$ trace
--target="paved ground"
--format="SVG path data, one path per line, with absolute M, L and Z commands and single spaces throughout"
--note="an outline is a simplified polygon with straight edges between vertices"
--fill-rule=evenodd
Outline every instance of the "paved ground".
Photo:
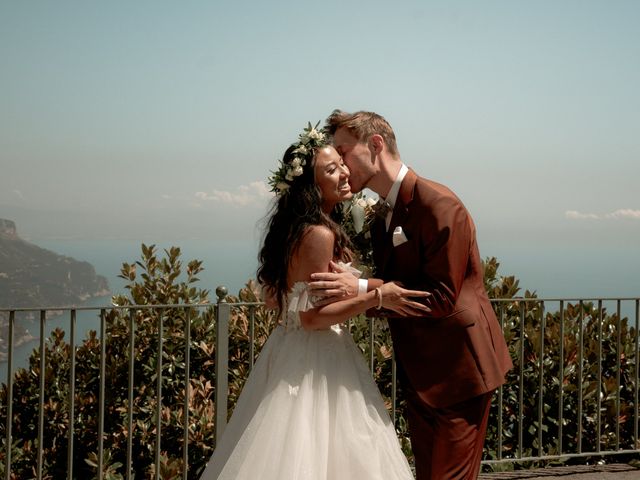
M 554 480 L 640 480 L 640 470 L 632 466 L 624 464 L 610 464 L 612 465 L 590 466 L 573 466 L 549 467 L 542 469 L 523 470 L 519 471 L 483 474 L 478 477 L 482 480 L 532 480 L 537 479 Z

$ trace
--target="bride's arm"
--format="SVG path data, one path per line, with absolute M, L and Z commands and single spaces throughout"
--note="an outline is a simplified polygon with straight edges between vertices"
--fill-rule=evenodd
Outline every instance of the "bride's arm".
M 300 317 L 303 328 L 310 330 L 328 329 L 333 324 L 341 323 L 358 314 L 363 313 L 367 310 L 381 305 L 388 309 L 406 309 L 410 311 L 414 309 L 423 309 L 424 306 L 406 297 L 411 296 L 427 296 L 427 292 L 408 291 L 393 283 L 387 283 L 362 295 L 348 298 L 304 312 L 300 312 Z M 311 274 L 315 272 L 327 272 L 334 253 L 334 234 L 325 226 L 312 226 L 305 232 L 298 249 L 293 256 L 289 271 L 289 280 L 292 285 L 298 281 L 309 281 Z
M 312 272 L 329 272 L 329 263 L 333 260 L 334 236 L 329 228 L 322 226 L 312 226 L 305 233 L 298 248 L 293 257 L 289 270 L 289 276 L 290 284 L 300 281 L 309 281 Z M 327 329 L 332 325 L 343 322 L 351 317 L 376 306 L 378 302 L 375 290 L 366 294 L 300 313 L 300 317 L 303 328 L 308 330 Z

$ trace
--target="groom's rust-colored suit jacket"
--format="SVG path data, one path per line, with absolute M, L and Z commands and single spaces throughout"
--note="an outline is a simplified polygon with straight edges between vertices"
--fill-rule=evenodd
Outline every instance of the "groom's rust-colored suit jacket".
M 447 187 L 419 177 L 410 169 L 402 183 L 387 232 L 383 219 L 376 219 L 371 228 L 376 275 L 386 281 L 393 280 L 402 282 L 406 288 L 430 291 L 432 295 L 425 301 L 432 311 L 424 317 L 389 318 L 395 353 L 411 386 L 428 405 L 438 408 L 442 408 L 493 390 L 503 383 L 505 374 L 513 365 L 502 333 L 484 287 L 482 266 L 476 241 L 476 231 L 471 217 L 462 203 Z M 396 232 L 395 243 L 393 237 L 398 226 L 402 232 Z

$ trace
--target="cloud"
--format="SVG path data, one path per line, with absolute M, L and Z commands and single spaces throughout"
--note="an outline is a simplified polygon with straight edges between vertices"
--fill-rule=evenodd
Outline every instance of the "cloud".
M 565 212 L 565 217 L 569 219 L 580 219 L 578 220 L 587 219 L 598 219 L 599 217 L 598 215 L 591 213 L 582 213 L 574 210 L 570 210 Z
M 214 202 L 227 204 L 241 207 L 259 204 L 273 197 L 273 194 L 267 185 L 262 181 L 256 181 L 245 185 L 241 185 L 233 191 L 219 190 L 215 189 L 211 193 L 203 192 L 195 192 L 196 199 L 203 202 Z
M 14 188 L 13 193 L 21 199 L 24 199 L 24 197 L 23 193 L 19 190 Z
M 172 197 L 170 195 L 166 194 L 162 194 L 161 197 L 162 199 L 167 200 L 171 199 Z
M 626 209 L 618 209 L 616 211 L 602 215 L 591 213 L 584 213 L 573 210 L 569 210 L 565 212 L 565 217 L 574 220 L 592 220 L 615 219 L 629 219 L 640 220 L 640 210 Z
M 606 218 L 611 218 L 618 219 L 623 218 L 636 219 L 640 220 L 640 210 L 624 209 L 619 209 L 611 213 L 605 214 Z

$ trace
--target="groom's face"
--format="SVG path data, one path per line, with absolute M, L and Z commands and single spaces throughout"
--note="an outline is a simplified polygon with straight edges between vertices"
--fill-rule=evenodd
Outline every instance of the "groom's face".
M 353 192 L 359 192 L 366 186 L 375 173 L 373 166 L 374 157 L 366 142 L 361 142 L 345 128 L 338 128 L 334 135 L 334 146 L 351 172 L 349 179 L 349 183 Z

